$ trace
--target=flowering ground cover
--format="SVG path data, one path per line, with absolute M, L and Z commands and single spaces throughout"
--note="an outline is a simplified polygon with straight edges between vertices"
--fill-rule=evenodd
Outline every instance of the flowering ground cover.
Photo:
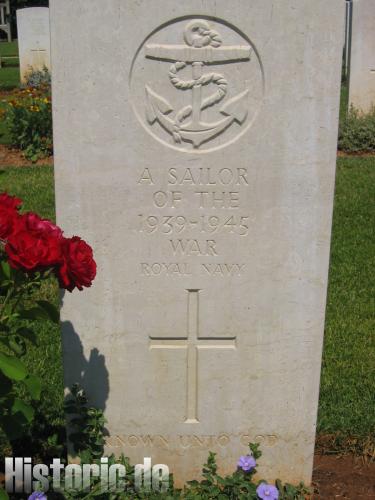
M 46 84 L 40 84 L 36 87 L 29 87 L 22 89 L 15 89 L 12 94 L 2 101 L 4 123 L 6 128 L 4 136 L 12 146 L 22 151 L 26 159 L 35 162 L 39 159 L 52 155 L 52 115 L 51 92 L 50 86 L 47 82 Z
M 0 145 L 9 145 L 11 141 L 9 133 L 7 124 L 5 120 L 5 114 L 7 103 L 13 96 L 8 92 L 2 92 L 0 87 Z

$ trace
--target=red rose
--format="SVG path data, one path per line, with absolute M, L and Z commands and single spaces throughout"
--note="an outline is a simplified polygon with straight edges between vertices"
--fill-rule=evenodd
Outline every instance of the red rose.
M 17 211 L 23 202 L 18 198 L 11 196 L 4 192 L 0 194 L 0 240 L 4 240 L 10 236 L 15 230 L 18 223 L 20 217 Z
M 19 221 L 20 217 L 17 211 L 12 208 L 8 208 L 4 206 L 0 205 L 0 240 L 5 240 L 15 231 Z
M 14 196 L 11 196 L 4 192 L 0 194 L 0 208 L 5 208 L 9 209 L 18 210 L 22 203 L 22 200 Z
M 41 233 L 24 230 L 20 230 L 12 234 L 8 239 L 5 249 L 11 266 L 17 269 L 21 269 L 29 271 L 34 271 L 53 266 L 62 262 L 62 257 L 60 244 L 62 240 L 48 234 Z
M 76 287 L 81 290 L 85 287 L 90 287 L 96 275 L 96 264 L 93 258 L 93 252 L 91 247 L 79 237 L 75 236 L 71 238 L 63 238 L 61 246 L 62 249 L 63 261 L 62 265 L 58 268 L 58 276 L 61 287 L 71 292 Z
M 22 215 L 20 222 L 24 229 L 31 232 L 39 234 L 44 234 L 58 239 L 62 238 L 63 233 L 61 229 L 57 226 L 47 219 L 42 219 L 36 214 L 32 212 L 29 212 Z

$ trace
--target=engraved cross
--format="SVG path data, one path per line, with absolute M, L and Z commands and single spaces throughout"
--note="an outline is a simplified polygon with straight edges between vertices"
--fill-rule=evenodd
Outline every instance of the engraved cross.
M 187 372 L 186 409 L 186 416 L 185 423 L 198 423 L 198 351 L 201 349 L 236 349 L 235 341 L 237 337 L 204 337 L 200 335 L 199 328 L 199 289 L 188 289 L 187 322 L 187 335 L 183 337 L 150 337 L 149 349 L 185 349 L 187 352 Z

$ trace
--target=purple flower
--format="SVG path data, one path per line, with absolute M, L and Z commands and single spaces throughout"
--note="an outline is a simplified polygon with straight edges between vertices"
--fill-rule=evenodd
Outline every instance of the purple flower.
M 28 500 L 47 500 L 47 496 L 46 496 L 45 492 L 38 491 L 34 491 L 28 498 Z
M 257 487 L 256 492 L 259 498 L 263 500 L 278 500 L 279 494 L 279 493 L 278 489 L 274 486 L 266 483 L 262 483 Z
M 247 456 L 241 456 L 238 461 L 236 465 L 244 471 L 247 472 L 254 468 L 256 466 L 256 462 L 253 456 L 249 455 L 245 455 Z

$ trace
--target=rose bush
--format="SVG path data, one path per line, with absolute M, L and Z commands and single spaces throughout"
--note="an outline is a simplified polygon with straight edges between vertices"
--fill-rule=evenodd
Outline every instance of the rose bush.
M 38 340 L 33 329 L 33 322 L 49 320 L 59 322 L 59 314 L 54 305 L 44 300 L 38 300 L 38 293 L 44 281 L 53 276 L 58 280 L 60 287 L 71 292 L 75 289 L 81 290 L 85 287 L 90 287 L 96 275 L 96 265 L 91 247 L 78 236 L 66 237 L 61 229 L 49 220 L 44 219 L 32 212 L 20 213 L 21 200 L 6 193 L 0 193 L 0 430 L 4 433 L 10 444 L 24 433 L 33 420 L 35 401 L 39 401 L 41 390 L 41 383 L 38 377 L 29 372 L 23 360 L 29 343 L 37 344 Z
M 96 265 L 91 247 L 79 237 L 66 238 L 60 228 L 48 220 L 40 218 L 37 214 L 30 212 L 20 215 L 19 211 L 22 201 L 3 192 L 0 196 L 0 240 L 8 262 L 12 268 L 28 273 L 50 271 L 54 272 L 59 281 L 61 287 L 71 292 L 76 288 L 81 290 L 85 287 L 90 287 L 96 275 Z

